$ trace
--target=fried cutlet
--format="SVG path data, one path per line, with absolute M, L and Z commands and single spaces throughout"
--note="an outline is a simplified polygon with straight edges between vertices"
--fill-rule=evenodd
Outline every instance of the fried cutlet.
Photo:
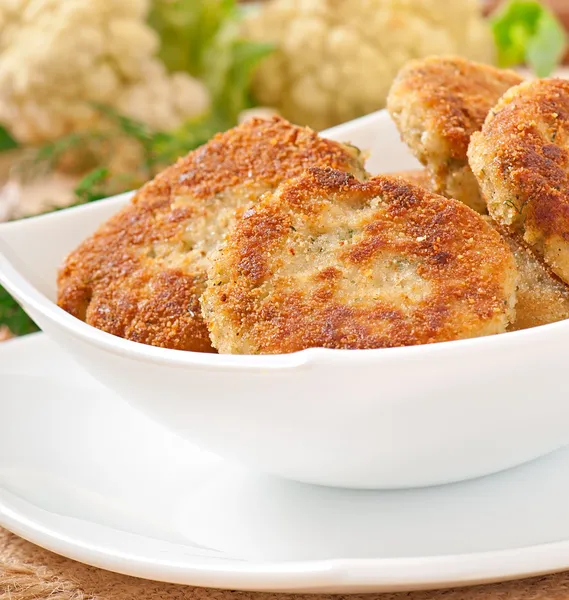
M 480 192 L 479 186 L 468 165 L 467 150 L 471 134 L 480 129 L 489 111 L 509 88 L 520 83 L 523 79 L 516 73 L 473 62 L 457 57 L 431 57 L 409 62 L 401 69 L 392 86 L 387 101 L 387 107 L 400 132 L 402 138 L 414 154 L 429 170 L 437 193 L 460 200 L 480 213 L 485 213 L 485 202 Z
M 208 331 L 202 318 L 199 299 L 205 287 L 210 254 L 245 207 L 265 192 L 274 190 L 281 182 L 296 176 L 312 165 L 336 168 L 362 178 L 366 176 L 358 150 L 321 138 L 311 130 L 294 126 L 280 118 L 250 120 L 236 128 L 219 135 L 166 170 L 138 191 L 131 202 L 67 257 L 58 277 L 58 304 L 76 317 L 106 332 L 141 343 L 180 350 L 213 351 Z
M 476 213 L 458 201 L 438 196 L 395 177 L 377 176 L 364 183 L 339 170 L 311 168 L 306 174 L 266 195 L 230 230 L 224 243 L 213 256 L 206 290 L 201 302 L 214 346 L 222 353 L 255 354 L 291 352 L 311 347 L 362 349 L 413 345 L 502 333 L 513 318 L 517 275 L 513 255 L 498 233 Z
M 550 267 L 564 282 L 569 282 L 569 81 L 560 79 L 528 81 L 512 89 L 501 99 L 488 116 L 481 131 L 473 136 L 468 153 L 471 166 L 487 199 L 489 214 L 499 224 L 522 235 L 524 240 Z

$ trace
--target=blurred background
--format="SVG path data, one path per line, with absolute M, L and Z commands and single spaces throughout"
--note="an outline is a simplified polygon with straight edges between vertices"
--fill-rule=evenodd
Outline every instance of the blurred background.
M 222 131 L 255 114 L 279 114 L 296 123 L 320 130 L 385 107 L 386 94 L 399 68 L 410 59 L 436 54 L 455 54 L 488 64 L 521 69 L 529 76 L 565 75 L 569 0 L 267 0 L 260 2 L 239 2 L 235 0 L 0 0 L 0 221 L 25 217 L 135 189 L 180 157 Z M 35 325 L 0 287 L 0 339 L 35 331 Z

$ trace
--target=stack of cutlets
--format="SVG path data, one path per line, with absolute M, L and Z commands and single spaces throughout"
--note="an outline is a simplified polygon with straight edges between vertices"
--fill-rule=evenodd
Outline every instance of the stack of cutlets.
M 313 347 L 356 349 L 414 345 L 488 335 L 569 318 L 569 256 L 564 245 L 569 242 L 569 202 L 565 208 L 566 118 L 569 113 L 569 84 L 554 80 L 523 83 L 517 74 L 451 57 L 436 57 L 407 64 L 394 83 L 387 106 L 405 141 L 426 167 L 424 171 L 369 177 L 359 149 L 330 141 L 280 118 L 254 119 L 218 136 L 173 165 L 136 193 L 131 202 L 67 257 L 58 278 L 59 305 L 78 318 L 102 330 L 133 341 L 176 350 L 246 354 L 286 353 Z

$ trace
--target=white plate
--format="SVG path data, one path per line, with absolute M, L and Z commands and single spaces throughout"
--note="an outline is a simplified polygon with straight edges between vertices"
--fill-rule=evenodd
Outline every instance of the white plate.
M 74 559 L 117 572 L 164 581 L 233 589 L 316 592 L 395 591 L 502 580 L 569 568 L 569 450 L 563 450 L 525 466 L 479 480 L 419 490 L 368 492 L 314 487 L 258 475 L 227 464 L 161 428 L 96 383 L 42 334 L 0 344 L 0 524 L 42 546 Z

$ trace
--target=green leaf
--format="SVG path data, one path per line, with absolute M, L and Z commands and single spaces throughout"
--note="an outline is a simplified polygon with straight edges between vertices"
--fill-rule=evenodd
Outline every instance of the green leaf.
M 204 80 L 212 96 L 212 115 L 206 116 L 205 120 L 210 127 L 213 121 L 217 121 L 217 131 L 236 125 L 238 113 L 253 105 L 249 93 L 252 74 L 257 64 L 273 50 L 272 46 L 243 39 L 240 33 L 240 19 L 243 13 L 236 0 L 154 0 L 149 21 L 161 38 L 160 56 L 170 71 L 185 71 Z M 203 131 L 202 125 L 195 121 L 188 127 L 181 128 L 188 134 L 193 127 Z
M 512 0 L 507 3 L 492 17 L 491 22 L 494 37 L 498 52 L 498 64 L 502 67 L 509 67 L 527 63 L 539 77 L 545 77 L 551 74 L 558 65 L 563 57 L 567 47 L 567 38 L 565 30 L 557 18 L 546 6 L 535 0 Z
M 12 136 L 8 132 L 4 127 L 0 126 L 0 152 L 12 150 L 18 148 L 18 144 Z
M 203 59 L 205 51 L 225 21 L 233 16 L 237 10 L 236 0 L 154 0 L 149 17 L 149 23 L 159 34 L 161 41 L 159 56 L 170 71 L 185 71 L 195 76 L 201 76 L 204 71 Z
M 565 53 L 567 41 L 565 29 L 551 13 L 547 12 L 543 12 L 538 21 L 535 35 L 528 41 L 526 55 L 526 59 L 538 77 L 546 77 L 550 75 L 561 62 Z
M 204 61 L 206 68 L 205 81 L 212 95 L 213 103 L 213 108 L 227 124 L 225 128 L 235 125 L 240 112 L 254 105 L 250 95 L 251 79 L 255 69 L 260 62 L 274 51 L 274 47 L 270 44 L 250 41 L 240 37 L 239 21 L 235 20 L 229 22 L 222 28 L 214 39 L 205 56 Z
M 75 195 L 80 203 L 86 203 L 101 199 L 107 195 L 104 189 L 101 188 L 101 185 L 108 180 L 110 173 L 108 168 L 104 167 L 100 167 L 90 172 L 79 182 L 74 191 Z
M 3 287 L 0 286 L 0 325 L 7 325 L 10 330 L 16 335 L 24 335 L 38 331 L 38 327 Z

